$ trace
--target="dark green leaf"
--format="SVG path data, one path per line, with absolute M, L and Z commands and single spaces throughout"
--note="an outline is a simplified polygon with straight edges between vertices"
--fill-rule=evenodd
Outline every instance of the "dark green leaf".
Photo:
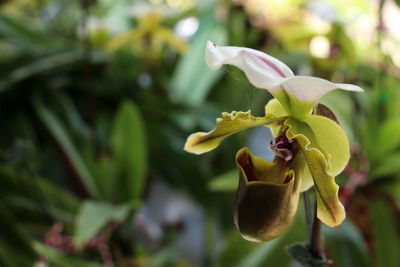
M 369 155 L 375 159 L 381 157 L 390 152 L 394 150 L 399 146 L 400 142 L 400 135 L 398 134 L 400 131 L 400 118 L 394 118 L 386 121 L 382 124 L 378 130 L 378 135 L 376 140 L 374 140 L 374 149 L 372 155 Z
M 123 179 L 118 181 L 119 183 L 124 185 L 124 190 L 126 190 L 128 199 L 131 200 L 137 200 L 141 194 L 145 180 L 147 164 L 147 151 L 146 136 L 143 119 L 137 107 L 131 101 L 125 101 L 119 108 L 115 118 L 112 131 L 111 142 L 112 149 L 117 163 L 117 168 L 121 173 Z
M 371 265 L 366 246 L 362 237 L 357 229 L 348 221 L 344 221 L 339 227 L 335 228 L 323 227 L 323 234 L 325 238 L 326 245 L 328 249 L 330 255 L 333 259 L 335 266 L 341 267 L 364 266 L 366 267 Z
M 383 200 L 379 199 L 374 199 L 371 203 L 372 226 L 372 230 L 374 243 L 374 248 L 377 266 L 384 267 L 395 267 L 400 266 L 400 243 L 398 231 L 395 218 L 393 212 L 387 202 Z
M 56 265 L 54 266 L 65 267 L 99 267 L 103 266 L 102 264 L 88 261 L 80 259 L 80 258 L 73 256 L 67 255 L 59 251 L 54 248 L 50 247 L 38 242 L 34 242 L 33 245 L 34 249 L 41 255 L 45 257 L 47 261 Z
M 97 198 L 99 197 L 99 192 L 92 176 L 75 147 L 63 126 L 57 118 L 52 111 L 47 108 L 38 100 L 35 103 L 35 108 L 38 115 L 41 120 L 56 141 L 60 146 L 68 158 L 71 164 L 78 174 L 90 195 Z
M 208 187 L 210 191 L 234 192 L 237 190 L 238 182 L 238 172 L 236 169 L 222 174 L 216 177 L 211 179 L 212 180 L 208 183 Z
M 109 222 L 113 220 L 118 221 L 124 221 L 131 210 L 132 206 L 127 204 L 115 206 L 105 202 L 84 201 L 76 217 L 75 230 L 75 242 L 78 247 L 82 247 L 82 246 L 86 241 L 94 236 Z
M 82 58 L 82 52 L 79 50 L 74 50 L 70 51 L 65 51 L 54 54 L 48 55 L 44 55 L 36 59 L 21 66 L 11 70 L 6 75 L 0 82 L 0 93 L 1 93 L 8 89 L 10 85 L 34 75 L 53 68 L 75 62 Z
M 10 263 L 6 266 L 28 266 L 34 260 L 35 256 L 34 252 L 29 245 L 32 239 L 31 235 L 10 212 L 6 206 L 2 202 L 0 205 L 0 234 L 1 238 L 0 243 L 0 259 L 5 262 Z
M 372 178 L 387 176 L 399 175 L 400 173 L 400 153 L 398 152 L 396 153 L 391 153 L 381 158 L 373 164 L 370 172 L 372 172 L 370 174 Z

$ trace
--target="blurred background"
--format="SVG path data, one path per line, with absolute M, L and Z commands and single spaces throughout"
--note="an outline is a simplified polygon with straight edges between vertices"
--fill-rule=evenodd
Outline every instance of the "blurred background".
M 365 88 L 363 95 L 335 91 L 323 97 L 322 102 L 334 110 L 351 141 L 352 159 L 345 171 L 335 180 L 341 185 L 340 198 L 346 208 L 347 219 L 339 228 L 323 228 L 326 255 L 335 262 L 330 266 L 400 266 L 400 15 L 399 0 L 337 0 L 317 1 L 295 0 L 243 0 L 239 1 L 193 0 L 2 0 L 0 6 L 0 266 L 149 266 L 214 267 L 297 266 L 285 251 L 289 244 L 307 241 L 303 206 L 301 201 L 294 223 L 281 237 L 270 242 L 257 244 L 243 240 L 233 223 L 233 209 L 237 178 L 234 156 L 241 147 L 248 146 L 254 154 L 270 160 L 268 146 L 271 136 L 266 128 L 261 127 L 232 136 L 217 149 L 201 156 L 185 153 L 183 147 L 187 136 L 194 131 L 210 131 L 215 125 L 215 120 L 223 112 L 252 110 L 253 114 L 263 116 L 264 106 L 271 97 L 266 91 L 254 88 L 239 70 L 229 66 L 217 72 L 207 69 L 204 58 L 206 39 L 218 44 L 251 47 L 268 53 L 288 64 L 296 74 L 317 76 L 339 83 L 353 83 Z

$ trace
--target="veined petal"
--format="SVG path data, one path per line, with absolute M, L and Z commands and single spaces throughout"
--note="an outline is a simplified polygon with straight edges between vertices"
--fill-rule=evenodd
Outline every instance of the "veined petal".
M 310 143 L 307 137 L 301 134 L 292 135 L 290 132 L 291 137 L 295 139 L 300 145 L 305 156 L 309 170 L 313 178 L 316 191 L 317 201 L 317 216 L 322 222 L 331 227 L 336 227 L 345 219 L 345 211 L 343 206 L 340 202 L 338 196 L 338 186 L 335 182 L 333 176 L 329 175 L 326 171 L 328 167 L 327 162 L 324 158 L 324 155 L 316 148 L 309 147 Z
M 273 90 L 284 78 L 294 76 L 293 72 L 282 62 L 277 59 L 257 50 L 242 47 L 224 46 L 218 46 L 208 40 L 206 48 L 206 60 L 207 64 L 211 69 L 216 70 L 225 64 L 233 65 L 243 70 L 252 84 L 260 88 L 265 88 Z
M 236 154 L 236 160 L 239 171 L 239 184 L 236 199 L 234 216 L 236 225 L 243 237 L 248 240 L 258 242 L 271 240 L 283 233 L 289 226 L 292 222 L 297 209 L 299 197 L 299 185 L 301 182 L 301 177 L 296 177 L 296 168 L 292 169 L 284 160 L 277 158 L 271 163 L 252 155 L 247 148 L 243 148 Z
M 195 133 L 189 136 L 185 144 L 184 149 L 185 151 L 196 154 L 201 154 L 210 151 L 214 149 L 225 139 L 229 136 L 240 131 L 250 128 L 271 123 L 276 122 L 278 119 L 271 115 L 267 115 L 264 117 L 253 117 L 250 113 L 250 111 L 246 112 L 237 112 L 235 111 L 231 113 L 222 113 L 222 118 L 217 118 L 217 124 L 215 128 L 209 132 L 201 132 Z

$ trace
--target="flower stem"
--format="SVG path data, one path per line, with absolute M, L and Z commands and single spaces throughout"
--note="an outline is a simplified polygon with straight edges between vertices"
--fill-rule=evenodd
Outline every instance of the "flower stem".
M 317 205 L 315 200 L 314 217 L 313 222 L 310 239 L 309 241 L 310 249 L 313 255 L 319 259 L 323 259 L 324 258 L 322 254 L 322 236 L 321 232 L 322 228 L 322 224 L 320 220 L 317 217 Z
M 304 207 L 305 211 L 305 215 L 307 231 L 308 236 L 311 236 L 311 230 L 312 228 L 310 204 L 309 194 L 308 190 L 303 192 Z

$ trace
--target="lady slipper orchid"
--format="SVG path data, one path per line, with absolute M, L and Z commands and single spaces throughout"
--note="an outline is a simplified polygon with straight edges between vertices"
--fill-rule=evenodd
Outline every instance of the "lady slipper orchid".
M 268 90 L 275 97 L 265 105 L 265 117 L 254 117 L 248 112 L 223 113 L 222 118 L 218 118 L 216 127 L 208 133 L 201 132 L 190 135 L 187 140 L 184 149 L 190 153 L 200 154 L 213 150 L 227 137 L 242 130 L 262 125 L 270 128 L 275 139 L 270 144 L 270 149 L 275 155 L 275 160 L 271 163 L 252 155 L 247 148 L 240 149 L 236 156 L 236 161 L 239 172 L 239 182 L 236 198 L 234 217 L 236 225 L 243 237 L 251 241 L 266 241 L 276 238 L 289 227 L 296 213 L 300 192 L 308 190 L 314 184 L 317 201 L 317 216 L 322 222 L 331 227 L 339 225 L 345 219 L 345 211 L 338 198 L 338 187 L 333 178 L 345 168 L 350 156 L 348 139 L 331 109 L 316 103 L 323 95 L 335 89 L 361 92 L 362 88 L 349 84 L 336 84 L 323 79 L 305 76 L 297 76 L 282 62 L 262 52 L 247 48 L 235 47 L 219 47 L 209 41 L 206 47 L 206 61 L 209 67 L 215 70 L 226 64 L 233 65 L 243 70 L 250 82 L 256 87 Z

